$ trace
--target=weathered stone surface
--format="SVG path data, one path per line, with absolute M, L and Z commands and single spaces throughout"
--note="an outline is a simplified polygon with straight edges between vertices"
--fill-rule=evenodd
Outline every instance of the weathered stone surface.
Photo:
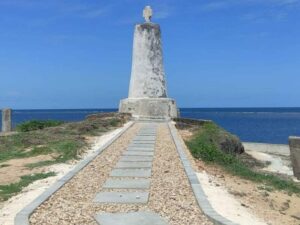
M 145 141 L 143 140 L 150 141 L 155 141 L 156 139 L 155 135 L 151 136 L 141 136 L 137 135 L 133 140 L 134 141 Z
M 163 64 L 163 57 L 161 43 L 161 36 L 160 25 L 146 22 L 148 23 L 138 24 L 135 26 L 133 50 L 132 67 L 128 99 L 121 100 L 119 108 L 119 112 L 131 113 L 134 117 L 141 118 L 139 117 L 148 118 L 162 118 L 164 119 L 177 117 L 178 115 L 176 104 L 174 100 L 167 97 L 167 93 L 164 69 Z
M 153 156 L 154 154 L 153 152 L 149 152 L 135 151 L 127 151 L 123 153 L 125 154 L 123 155 L 128 156 Z
M 132 152 L 137 152 L 135 151 L 144 152 L 154 152 L 154 148 L 150 149 L 152 148 L 128 148 L 127 151 Z
M 111 172 L 111 176 L 114 177 L 146 177 L 150 177 L 151 175 L 151 169 L 115 169 Z
M 131 98 L 127 98 L 129 99 L 124 99 L 120 101 L 119 111 L 122 112 L 131 113 L 134 117 L 155 118 L 176 118 L 178 115 L 177 107 L 175 102 L 176 101 L 170 98 L 141 98 L 137 99 Z
M 148 189 L 150 186 L 150 179 L 142 179 L 144 178 L 134 179 L 113 179 L 111 178 L 107 180 L 103 187 L 103 188 L 114 189 Z
M 300 179 L 300 137 L 289 137 L 290 155 L 291 158 L 294 175 L 296 177 L 299 179 Z
M 124 162 L 122 161 L 127 162 L 152 162 L 153 158 L 154 157 L 148 156 L 122 156 L 120 160 L 121 163 L 121 161 Z
M 151 168 L 152 164 L 151 162 L 124 162 L 120 161 L 122 162 L 118 162 L 115 168 Z
M 131 212 L 127 213 L 104 213 L 96 215 L 95 218 L 98 223 L 98 224 L 105 225 L 167 225 L 167 221 L 166 223 L 158 214 L 150 212 Z
M 161 33 L 159 24 L 149 23 L 135 25 L 132 67 L 130 85 L 129 94 L 129 98 L 159 98 L 167 96 L 165 82 L 165 77 L 163 65 L 163 58 L 161 44 Z
M 11 120 L 12 110 L 10 109 L 3 109 L 2 112 L 2 132 L 11 132 L 12 130 L 12 118 Z
M 98 193 L 93 201 L 93 202 L 100 203 L 120 203 L 125 204 L 136 203 L 140 203 L 144 204 L 148 202 L 149 193 L 147 192 L 101 192 L 99 193 Z

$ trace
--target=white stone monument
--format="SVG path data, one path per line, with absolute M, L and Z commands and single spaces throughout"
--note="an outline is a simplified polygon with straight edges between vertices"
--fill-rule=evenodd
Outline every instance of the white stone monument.
M 178 115 L 176 104 L 174 100 L 167 97 L 167 93 L 164 69 L 163 64 L 163 59 L 161 43 L 161 35 L 160 26 L 151 22 L 152 10 L 150 6 L 146 6 L 143 12 L 144 17 L 146 22 L 135 26 L 133 48 L 132 67 L 129 91 L 129 97 L 120 101 L 119 112 L 131 113 L 136 118 L 154 118 L 163 119 L 176 118 Z

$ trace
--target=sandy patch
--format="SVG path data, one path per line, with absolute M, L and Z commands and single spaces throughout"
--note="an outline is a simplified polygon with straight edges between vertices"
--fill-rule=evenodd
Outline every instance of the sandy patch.
M 36 198 L 41 194 L 50 186 L 70 171 L 79 161 L 74 161 L 69 164 L 59 164 L 53 165 L 43 169 L 44 172 L 48 172 L 52 171 L 57 173 L 57 175 L 52 177 L 41 180 L 36 181 L 27 187 L 23 189 L 21 193 L 11 198 L 7 201 L 2 204 L 0 212 L 0 225 L 14 225 L 14 219 L 15 215 Z M 83 159 L 92 154 L 98 149 L 104 145 L 112 138 L 119 133 L 120 133 L 123 127 L 113 130 L 99 137 L 95 137 L 94 142 L 92 146 L 82 157 Z M 124 125 L 124 127 L 130 126 L 131 122 L 129 122 Z
M 229 194 L 224 186 L 220 186 L 213 176 L 208 175 L 205 171 L 196 174 L 199 180 L 208 199 L 212 206 L 219 214 L 228 219 L 238 224 L 243 225 L 266 225 L 266 223 L 259 219 L 250 212 L 245 208 L 241 206 L 241 202 L 238 201 L 233 195 Z
M 0 164 L 0 185 L 4 185 L 17 182 L 19 181 L 21 176 L 34 173 L 38 173 L 42 171 L 42 169 L 40 168 L 36 168 L 32 169 L 32 170 L 26 167 L 27 164 L 34 163 L 47 160 L 51 160 L 52 159 L 51 155 L 38 155 L 40 156 L 25 158 L 8 160 Z M 5 165 L 6 166 L 1 168 L 1 165 Z
M 287 165 L 286 164 L 282 158 L 278 156 L 265 153 L 261 152 L 253 151 L 247 151 L 246 149 L 246 152 L 254 158 L 260 161 L 265 162 L 269 162 L 270 164 L 262 169 L 263 170 L 271 172 L 285 174 L 291 176 L 293 176 L 293 173 L 292 168 Z

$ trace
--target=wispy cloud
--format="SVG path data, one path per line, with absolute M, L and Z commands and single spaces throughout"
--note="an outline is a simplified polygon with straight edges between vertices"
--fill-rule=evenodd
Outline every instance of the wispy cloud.
M 286 20 L 288 18 L 290 11 L 300 8 L 300 0 L 221 0 L 214 0 L 212 1 L 207 1 L 202 4 L 198 7 L 197 6 L 198 12 L 204 12 L 208 13 L 220 11 L 224 11 L 224 10 L 228 11 L 237 9 L 240 10 L 241 17 L 242 19 L 254 22 L 263 22 L 271 20 L 282 21 Z
M 237 6 L 242 7 L 260 6 L 267 7 L 277 7 L 279 8 L 291 6 L 295 6 L 300 5 L 300 0 L 221 0 L 213 0 L 211 1 L 207 1 L 200 5 L 200 9 L 204 11 L 213 11 L 218 10 L 229 9 Z

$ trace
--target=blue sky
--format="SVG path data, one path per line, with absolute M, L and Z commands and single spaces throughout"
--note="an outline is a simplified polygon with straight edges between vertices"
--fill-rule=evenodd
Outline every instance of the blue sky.
M 120 99 L 127 97 L 131 66 L 132 42 L 134 24 L 144 20 L 141 16 L 143 7 L 150 4 L 154 11 L 153 22 L 161 24 L 165 67 L 169 96 L 176 99 L 180 107 L 259 107 L 300 106 L 300 0 L 156 0 L 152 1 L 134 0 L 111 1 L 89 0 L 0 0 L 0 107 L 11 107 L 16 109 L 47 108 L 102 108 L 117 107 Z

